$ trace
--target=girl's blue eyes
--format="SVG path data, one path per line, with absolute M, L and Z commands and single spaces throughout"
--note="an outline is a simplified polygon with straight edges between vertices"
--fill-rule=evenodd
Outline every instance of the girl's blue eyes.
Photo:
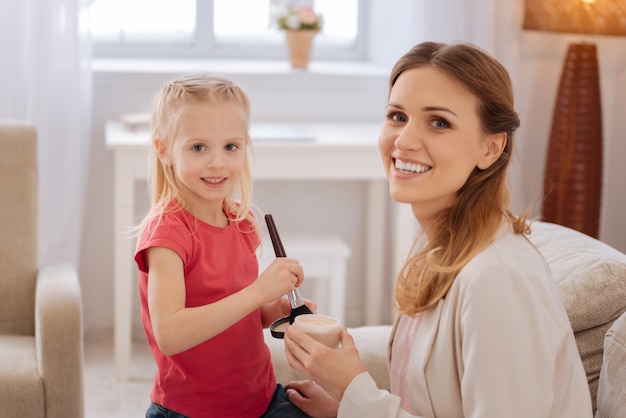
M 195 151 L 199 152 L 207 150 L 206 146 L 202 144 L 196 144 L 192 146 L 192 150 Z M 228 151 L 233 151 L 237 149 L 239 145 L 233 144 L 229 144 L 225 145 L 224 149 Z

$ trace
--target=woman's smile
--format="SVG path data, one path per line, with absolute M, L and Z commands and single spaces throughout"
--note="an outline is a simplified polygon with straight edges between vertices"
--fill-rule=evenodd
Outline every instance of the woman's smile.
M 398 159 L 393 159 L 394 167 L 396 171 L 401 174 L 408 174 L 406 175 L 415 174 L 421 174 L 426 172 L 432 169 L 432 167 L 427 165 L 402 160 Z

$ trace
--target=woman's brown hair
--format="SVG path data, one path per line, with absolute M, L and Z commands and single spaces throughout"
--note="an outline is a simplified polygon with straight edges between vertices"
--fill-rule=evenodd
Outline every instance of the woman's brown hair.
M 446 295 L 460 270 L 478 253 L 492 242 L 504 218 L 518 234 L 528 232 L 525 215 L 517 217 L 509 212 L 510 196 L 507 180 L 507 169 L 512 156 L 514 133 L 521 123 L 514 107 L 512 84 L 507 71 L 498 61 L 477 47 L 467 44 L 448 44 L 425 42 L 417 45 L 398 60 L 391 73 L 389 88 L 390 92 L 399 76 L 406 70 L 426 66 L 434 67 L 459 81 L 477 100 L 477 112 L 483 131 L 487 134 L 506 133 L 506 145 L 498 160 L 485 170 L 476 167 L 458 193 L 454 205 L 431 217 L 414 244 L 414 248 L 401 270 L 396 284 L 395 295 L 399 312 L 411 315 L 431 309 Z M 424 248 L 417 249 L 418 243 L 424 243 Z

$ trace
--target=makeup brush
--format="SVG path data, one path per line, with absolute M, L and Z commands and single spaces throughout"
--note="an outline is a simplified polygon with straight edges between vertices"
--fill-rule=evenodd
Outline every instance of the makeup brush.
M 297 288 L 287 294 L 291 305 L 291 311 L 289 317 L 289 323 L 292 324 L 296 316 L 303 314 L 309 314 L 313 313 L 304 303 L 299 291 Z M 276 257 L 287 257 L 272 216 L 271 214 L 266 214 L 265 219 L 273 246 Z

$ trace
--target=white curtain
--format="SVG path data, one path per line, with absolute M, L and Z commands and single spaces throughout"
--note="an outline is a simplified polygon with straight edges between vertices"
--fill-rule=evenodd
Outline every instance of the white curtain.
M 71 262 L 78 268 L 85 193 L 85 182 L 90 136 L 91 97 L 90 50 L 87 33 L 86 0 L 0 0 L 0 53 L 3 61 L 0 67 L 0 119 L 26 120 L 35 124 L 38 134 L 39 174 L 39 264 L 55 262 Z
M 510 73 L 517 67 L 519 53 L 519 38 L 523 0 L 387 0 L 383 1 L 371 1 L 370 6 L 370 56 L 371 60 L 377 63 L 390 66 L 413 45 L 422 41 L 433 41 L 450 43 L 469 42 L 479 46 L 494 55 L 508 67 Z

